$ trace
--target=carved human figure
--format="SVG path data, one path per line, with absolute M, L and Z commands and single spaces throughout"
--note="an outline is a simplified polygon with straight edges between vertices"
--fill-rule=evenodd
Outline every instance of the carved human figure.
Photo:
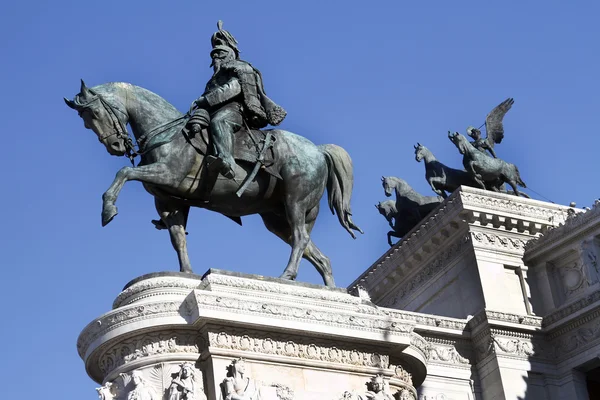
M 113 390 L 113 383 L 111 382 L 106 382 L 104 385 L 96 389 L 97 393 L 98 391 L 99 400 L 113 400 L 114 396 Z
M 261 400 L 259 389 L 255 381 L 246 374 L 246 364 L 244 358 L 240 358 L 232 361 L 228 369 L 229 369 L 227 378 L 222 382 L 223 400 Z
M 415 400 L 414 394 L 410 392 L 410 391 L 406 389 L 402 389 L 400 392 L 399 396 L 399 400 Z
M 194 368 L 192 364 L 187 362 L 180 365 L 180 370 L 176 377 L 171 382 L 168 392 L 168 400 L 196 400 L 196 389 L 194 381 Z
M 129 392 L 127 395 L 127 400 L 158 400 L 158 398 L 150 387 L 147 386 L 146 382 L 143 377 L 142 373 L 139 371 L 134 371 L 131 375 L 131 379 L 133 384 L 133 388 Z
M 247 62 L 239 59 L 239 52 L 235 38 L 227 31 L 222 29 L 222 21 L 218 21 L 218 30 L 211 38 L 212 49 L 210 53 L 214 73 L 206 86 L 204 94 L 194 101 L 191 108 L 198 107 L 198 110 L 193 113 L 191 121 L 191 128 L 194 132 L 198 131 L 195 121 L 201 126 L 209 119 L 212 150 L 213 154 L 207 159 L 211 166 L 220 172 L 224 176 L 231 179 L 235 176 L 235 163 L 232 155 L 233 147 L 233 134 L 245 126 L 252 128 L 264 128 L 267 124 L 278 125 L 285 117 L 285 111 L 266 96 L 260 72 Z
M 394 400 L 394 397 L 387 391 L 383 375 L 379 374 L 374 376 L 368 384 L 367 382 L 368 391 L 364 394 L 358 396 L 359 400 Z

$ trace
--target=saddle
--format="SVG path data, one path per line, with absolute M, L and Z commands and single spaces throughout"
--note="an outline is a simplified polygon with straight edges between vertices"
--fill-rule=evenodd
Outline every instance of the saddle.
M 267 131 L 242 128 L 233 134 L 233 148 L 232 155 L 236 163 L 240 162 L 246 162 L 253 165 L 257 163 L 259 155 L 263 149 Z M 264 150 L 261 162 L 263 170 L 278 179 L 282 179 L 280 174 L 281 160 L 276 153 L 274 147 L 274 143 L 277 139 L 276 134 L 272 136 L 271 144 Z M 204 155 L 209 155 L 208 148 L 209 138 L 208 129 L 202 129 L 201 134 L 192 136 L 184 127 L 183 131 L 191 145 L 200 153 Z M 269 130 L 274 133 L 275 130 Z
M 234 133 L 234 145 L 233 156 L 236 161 L 245 161 L 255 165 L 260 153 L 263 149 L 266 136 L 266 131 L 258 130 L 248 130 L 243 128 Z M 279 173 L 280 168 L 279 161 L 280 161 L 275 152 L 274 147 L 275 136 L 273 136 L 273 141 L 269 144 L 268 148 L 264 150 L 262 164 L 265 171 L 279 179 L 282 179 Z

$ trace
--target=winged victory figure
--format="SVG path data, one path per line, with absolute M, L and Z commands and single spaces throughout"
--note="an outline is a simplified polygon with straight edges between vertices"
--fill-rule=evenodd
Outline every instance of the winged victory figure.
M 473 146 L 479 150 L 487 154 L 488 150 L 492 157 L 497 158 L 494 149 L 494 145 L 501 143 L 504 136 L 503 119 L 505 115 L 512 106 L 514 102 L 514 98 L 508 98 L 497 106 L 487 115 L 485 123 L 486 133 L 486 138 L 481 138 L 481 131 L 473 126 L 469 126 L 467 129 L 467 134 L 474 139 Z

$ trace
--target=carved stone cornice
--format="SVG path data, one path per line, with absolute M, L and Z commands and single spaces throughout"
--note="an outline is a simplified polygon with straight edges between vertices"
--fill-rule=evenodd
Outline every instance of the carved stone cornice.
M 403 299 L 411 294 L 442 271 L 467 248 L 470 241 L 470 236 L 463 236 L 451 244 L 432 261 L 428 263 L 425 267 L 420 269 L 412 278 L 402 282 L 398 287 L 394 288 L 393 292 L 396 293 L 393 297 L 389 297 L 380 304 L 385 307 L 393 307 Z
M 461 187 L 445 200 L 417 226 L 354 281 L 348 288 L 353 288 L 359 285 L 365 288 L 375 303 L 390 306 L 394 305 L 395 298 L 390 297 L 392 292 L 406 293 L 403 282 L 416 278 L 417 284 L 422 277 L 420 273 L 430 267 L 430 259 L 437 260 L 458 235 L 467 234 L 468 227 L 473 227 L 473 246 L 483 246 L 518 255 L 523 254 L 525 242 L 566 220 L 568 207 L 469 187 Z M 415 284 L 410 283 L 409 288 L 414 288 Z
M 225 275 L 226 271 L 210 270 L 214 272 L 205 276 L 201 283 L 197 288 L 201 290 L 211 291 L 218 290 L 222 292 L 237 293 L 252 291 L 254 296 L 263 297 L 288 296 L 310 300 L 324 301 L 350 305 L 358 305 L 363 303 L 362 299 L 356 296 L 349 296 L 347 290 L 342 288 L 330 288 L 319 285 L 297 284 L 290 283 L 276 278 L 271 278 L 271 281 L 265 280 L 250 279 L 242 276 Z
M 471 330 L 475 330 L 480 325 L 485 322 L 496 325 L 497 324 L 507 323 L 520 325 L 524 328 L 541 328 L 543 319 L 540 317 L 529 315 L 525 315 L 484 309 L 471 318 L 468 323 Z
M 564 326 L 549 333 L 548 337 L 552 341 L 554 352 L 554 356 L 557 360 L 561 360 L 570 356 L 575 353 L 581 352 L 594 346 L 600 345 L 600 308 L 592 312 L 587 314 Z
M 255 301 L 249 298 L 230 297 L 201 290 L 195 290 L 193 298 L 194 304 L 189 307 L 203 314 L 205 310 L 218 310 L 229 313 L 242 314 L 246 317 L 250 315 L 260 316 L 261 315 L 283 320 L 311 323 L 315 328 L 320 325 L 333 326 L 344 328 L 356 328 L 363 331 L 386 333 L 402 333 L 407 334 L 412 332 L 415 324 L 410 321 L 395 320 L 383 315 L 376 315 L 360 314 L 351 310 L 332 310 L 328 308 L 318 308 L 295 305 L 276 303 L 268 301 Z
M 559 309 L 553 313 L 548 315 L 543 318 L 543 326 L 546 327 L 550 326 L 559 321 L 570 316 L 587 307 L 599 301 L 600 301 L 600 291 L 596 291 L 582 298 Z
M 132 305 L 120 308 L 105 314 L 89 324 L 84 329 L 78 339 L 77 346 L 78 352 L 81 358 L 85 358 L 89 345 L 101 336 L 120 326 L 150 318 L 179 317 L 185 320 L 185 316 L 189 316 L 190 309 L 182 309 L 182 302 L 171 301 L 163 302 L 159 301 L 140 305 Z
M 201 281 L 193 278 L 187 279 L 181 276 L 163 276 L 142 280 L 134 283 L 122 291 L 117 297 L 113 303 L 113 310 L 123 306 L 128 305 L 135 301 L 135 302 L 153 297 L 162 297 L 166 295 L 182 295 L 184 296 L 192 290 L 200 285 Z
M 138 335 L 120 342 L 114 346 L 110 346 L 99 355 L 97 364 L 104 377 L 111 373 L 114 369 L 144 357 L 148 357 L 157 355 L 181 353 L 195 353 L 199 355 L 202 339 L 196 331 L 182 330 L 175 330 L 163 332 L 155 332 Z
M 584 232 L 590 229 L 596 229 L 600 224 L 600 206 L 597 202 L 592 209 L 587 211 L 579 209 L 573 209 L 574 213 L 552 229 L 547 230 L 544 234 L 535 240 L 530 242 L 526 245 L 525 260 L 532 260 L 544 252 L 548 251 L 559 243 L 569 239 L 580 235 Z

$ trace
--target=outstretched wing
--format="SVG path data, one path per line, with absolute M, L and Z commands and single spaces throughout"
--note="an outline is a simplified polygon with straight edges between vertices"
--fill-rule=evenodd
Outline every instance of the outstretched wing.
M 486 120 L 486 129 L 487 135 L 486 139 L 489 145 L 493 147 L 495 143 L 501 143 L 504 136 L 503 119 L 505 115 L 511 107 L 514 102 L 513 98 L 508 98 L 497 106 L 487 115 Z

